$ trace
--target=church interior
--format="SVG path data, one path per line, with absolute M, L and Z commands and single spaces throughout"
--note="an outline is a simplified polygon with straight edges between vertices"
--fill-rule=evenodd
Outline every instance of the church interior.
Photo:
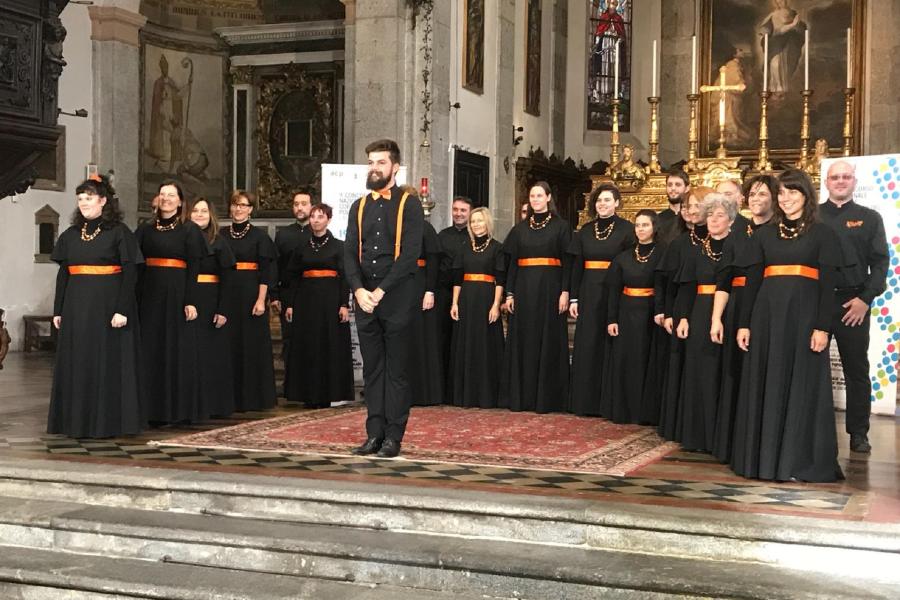
M 610 182 L 623 192 L 618 214 L 632 221 L 641 209 L 667 209 L 667 172 L 683 169 L 696 187 L 799 168 L 823 186 L 823 158 L 888 156 L 900 153 L 900 0 L 97 0 L 0 0 L 0 596 L 4 598 L 365 599 L 812 598 L 895 598 L 900 575 L 900 430 L 896 354 L 885 364 L 889 411 L 871 415 L 871 454 L 850 452 L 843 411 L 836 411 L 841 482 L 758 481 L 737 476 L 712 456 L 658 439 L 653 428 L 636 425 L 610 432 L 602 447 L 587 442 L 547 461 L 538 451 L 577 426 L 574 415 L 535 415 L 528 425 L 545 431 L 473 454 L 469 439 L 432 430 L 427 416 L 441 407 L 413 407 L 411 421 L 427 432 L 421 452 L 388 460 L 295 443 L 271 433 L 282 418 L 323 436 L 301 404 L 280 397 L 274 409 L 154 428 L 137 435 L 89 440 L 46 432 L 57 337 L 52 324 L 58 266 L 51 257 L 76 208 L 76 187 L 98 174 L 115 184 L 125 224 L 132 229 L 153 218 L 159 186 L 174 177 L 190 198 L 204 197 L 225 226 L 232 189 L 254 192 L 253 224 L 271 236 L 293 223 L 292 199 L 299 188 L 331 204 L 325 165 L 365 165 L 367 144 L 382 137 L 398 141 L 407 182 L 418 190 L 426 218 L 437 231 L 452 226 L 452 199 L 462 195 L 490 211 L 498 241 L 517 224 L 533 183 L 549 181 L 559 215 L 576 229 L 589 220 L 589 193 Z M 280 322 L 275 310 L 269 315 L 278 384 L 284 382 Z M 240 428 L 260 444 L 250 448 L 220 432 Z M 504 419 L 488 416 L 472 430 L 488 436 Z M 509 446 L 523 452 L 514 461 L 501 455 Z M 893 239 L 891 270 L 900 275 Z M 771 39 L 759 33 L 771 21 Z

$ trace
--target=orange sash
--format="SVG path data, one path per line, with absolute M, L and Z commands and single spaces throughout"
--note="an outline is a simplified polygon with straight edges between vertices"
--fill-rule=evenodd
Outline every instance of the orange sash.
M 584 263 L 584 269 L 601 269 L 603 270 L 608 269 L 611 263 L 610 261 L 605 261 L 586 260 Z
M 212 274 L 198 274 L 197 279 L 197 283 L 219 283 L 220 279 L 219 276 Z
M 107 275 L 118 274 L 122 272 L 122 267 L 118 265 L 72 265 L 67 268 L 70 275 Z
M 255 262 L 237 262 L 235 266 L 236 270 L 250 270 L 255 271 L 259 270 L 259 264 Z
M 426 260 L 424 259 L 418 259 L 417 262 L 418 267 L 425 267 L 426 265 Z
M 562 264 L 560 259 L 556 258 L 519 258 L 516 264 L 521 267 L 542 266 L 561 266 Z
M 185 269 L 187 268 L 187 262 L 181 259 L 165 258 L 146 258 L 145 262 L 147 266 L 152 267 L 174 268 Z
M 716 286 L 708 284 L 706 285 L 701 284 L 697 286 L 697 294 L 702 295 L 710 295 L 715 294 L 716 290 Z
M 815 268 L 802 265 L 774 265 L 765 268 L 764 273 L 764 277 L 781 276 L 797 276 L 804 277 L 815 280 L 819 280 L 819 271 Z
M 625 295 L 635 297 L 651 297 L 655 295 L 654 288 L 636 288 L 624 287 L 622 293 Z
M 494 283 L 497 281 L 493 275 L 481 274 L 470 273 L 466 273 L 463 277 L 464 282 L 465 281 Z
M 746 286 L 746 278 L 745 276 L 742 276 L 738 277 L 734 277 L 732 280 L 732 287 L 742 287 Z
M 335 270 L 305 270 L 302 275 L 303 278 L 332 278 L 338 276 L 338 272 Z

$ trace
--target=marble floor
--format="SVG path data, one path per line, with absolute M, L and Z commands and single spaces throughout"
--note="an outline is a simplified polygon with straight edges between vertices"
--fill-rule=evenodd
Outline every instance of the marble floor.
M 299 406 L 283 405 L 276 410 L 188 426 L 159 428 L 138 436 L 107 440 L 79 440 L 44 433 L 51 378 L 52 355 L 15 353 L 8 357 L 0 374 L 0 453 L 15 457 L 128 464 L 184 469 L 273 474 L 282 476 L 480 490 L 521 494 L 581 497 L 607 502 L 718 509 L 730 511 L 799 515 L 831 519 L 900 523 L 900 420 L 889 417 L 873 417 L 870 438 L 874 451 L 869 455 L 851 454 L 843 427 L 843 413 L 838 413 L 840 462 L 847 479 L 834 484 L 796 484 L 753 481 L 740 478 L 708 455 L 678 451 L 625 477 L 409 461 L 402 458 L 394 460 L 187 448 L 148 444 L 152 440 L 161 440 L 188 432 L 225 426 L 251 419 L 261 419 L 303 409 Z

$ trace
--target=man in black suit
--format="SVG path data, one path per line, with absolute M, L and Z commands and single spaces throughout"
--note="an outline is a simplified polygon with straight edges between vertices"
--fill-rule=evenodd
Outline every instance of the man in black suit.
M 668 232 L 671 228 L 676 226 L 678 216 L 680 212 L 682 199 L 690 190 L 690 180 L 687 174 L 681 170 L 673 170 L 668 172 L 666 180 L 666 192 L 669 204 L 669 208 L 662 211 L 658 214 L 659 220 L 659 232 Z
M 344 259 L 346 276 L 356 301 L 356 323 L 363 362 L 364 386 L 368 415 L 366 423 L 367 440 L 352 452 L 358 455 L 376 454 L 380 457 L 394 457 L 398 455 L 408 419 L 412 396 L 408 374 L 409 350 L 412 346 L 409 324 L 414 311 L 421 308 L 421 298 L 416 298 L 414 278 L 423 238 L 424 216 L 419 198 L 397 187 L 395 177 L 400 165 L 400 150 L 395 141 L 385 139 L 371 143 L 366 148 L 369 170 L 366 187 L 372 192 L 354 202 L 349 210 Z

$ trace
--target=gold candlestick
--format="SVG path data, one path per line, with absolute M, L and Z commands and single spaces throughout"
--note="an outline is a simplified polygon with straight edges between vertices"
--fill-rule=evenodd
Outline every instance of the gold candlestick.
M 619 136 L 618 111 L 620 99 L 617 97 L 612 99 L 612 126 L 610 148 L 610 167 L 611 167 L 619 162 Z M 611 171 L 607 172 L 611 174 Z
M 843 156 L 850 156 L 853 143 L 853 130 L 852 126 L 853 106 L 853 97 L 855 92 L 855 88 L 849 87 L 844 90 L 845 96 L 845 108 L 843 132 L 844 145 L 843 146 Z
M 769 160 L 768 149 L 768 129 L 767 118 L 768 100 L 772 92 L 764 91 L 760 93 L 761 103 L 761 110 L 759 132 L 759 147 L 758 158 L 753 168 L 759 172 L 764 172 L 772 170 L 772 166 Z
M 800 152 L 800 156 L 796 166 L 800 169 L 806 170 L 810 164 L 809 153 L 810 127 L 809 129 L 809 109 L 810 99 L 813 93 L 812 90 L 807 89 L 802 91 L 802 115 L 800 137 L 801 141 Z
M 697 159 L 699 144 L 697 113 L 700 94 L 689 94 L 687 98 L 690 104 L 690 114 L 689 135 L 688 139 L 689 145 L 687 171 L 695 171 L 697 168 Z
M 660 101 L 660 97 L 656 96 L 648 97 L 648 102 L 650 103 L 651 113 L 649 148 L 650 155 L 647 170 L 647 174 L 660 173 L 661 169 L 658 158 L 659 139 L 658 118 L 658 110 Z

